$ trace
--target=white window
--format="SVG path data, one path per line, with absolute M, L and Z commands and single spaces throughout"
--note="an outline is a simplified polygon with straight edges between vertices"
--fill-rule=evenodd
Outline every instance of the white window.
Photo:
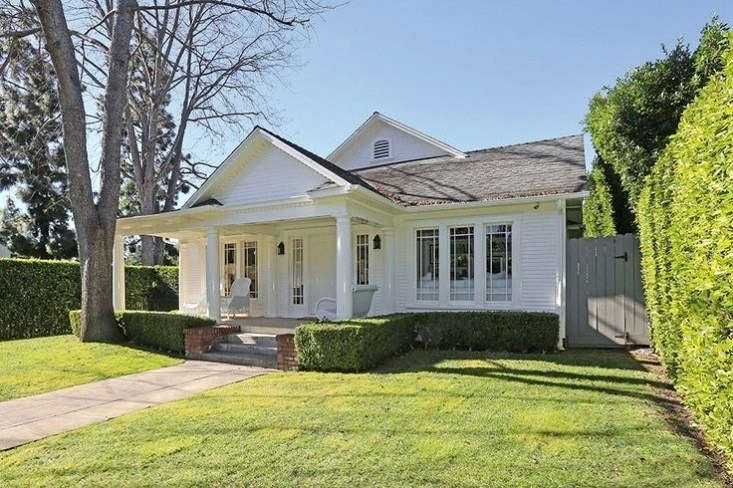
M 450 300 L 474 300 L 474 226 L 462 226 L 449 228 L 450 270 Z
M 243 243 L 242 264 L 242 271 L 241 276 L 251 279 L 250 292 L 250 298 L 257 298 L 258 285 L 257 274 L 257 241 L 248 241 Z
M 490 302 L 502 302 L 511 301 L 512 297 L 512 224 L 507 224 L 487 225 L 486 232 L 486 300 Z
M 231 287 L 237 276 L 237 252 L 236 243 L 228 243 L 224 245 L 224 254 L 223 285 L 223 296 L 229 296 Z
M 369 284 L 369 234 L 356 235 L 356 285 L 365 285 Z
M 381 139 L 374 142 L 373 147 L 373 160 L 386 159 L 391 156 L 391 145 L 389 140 L 385 139 Z
M 421 229 L 416 231 L 416 269 L 417 273 L 416 280 L 416 300 L 439 300 L 439 230 L 436 228 L 433 229 Z
M 292 241 L 292 301 L 293 305 L 302 305 L 304 301 L 303 272 L 303 263 L 304 259 L 303 248 L 303 238 L 295 238 Z

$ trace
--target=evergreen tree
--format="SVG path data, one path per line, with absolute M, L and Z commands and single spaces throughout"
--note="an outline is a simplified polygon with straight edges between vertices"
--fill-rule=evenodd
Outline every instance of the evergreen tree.
M 56 76 L 45 52 L 28 39 L 10 39 L 0 46 L 2 58 L 11 57 L 16 61 L 9 66 L 0 83 L 0 190 L 14 190 L 17 198 L 27 210 L 22 211 L 10 201 L 2 216 L 0 235 L 14 255 L 42 258 L 69 258 L 77 255 L 76 237 L 70 227 L 70 212 L 67 194 L 65 162 L 60 113 L 56 85 Z

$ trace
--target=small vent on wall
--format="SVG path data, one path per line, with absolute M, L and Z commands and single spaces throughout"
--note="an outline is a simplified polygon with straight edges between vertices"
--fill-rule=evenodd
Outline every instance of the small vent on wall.
M 384 159 L 390 157 L 391 153 L 390 142 L 385 139 L 381 139 L 374 142 L 373 149 L 373 159 L 377 160 L 380 159 Z

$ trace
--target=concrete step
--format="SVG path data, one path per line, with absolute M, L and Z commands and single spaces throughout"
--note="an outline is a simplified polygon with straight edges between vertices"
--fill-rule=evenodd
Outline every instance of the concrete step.
M 254 366 L 266 368 L 276 368 L 277 364 L 277 358 L 276 354 L 249 354 L 230 352 L 213 351 L 201 354 L 201 359 L 208 361 L 220 362 L 225 363 L 243 365 Z
M 277 344 L 265 345 L 254 343 L 255 344 L 247 343 L 239 343 L 222 341 L 213 346 L 212 350 L 223 352 L 231 352 L 245 354 L 271 354 L 276 355 L 277 351 Z
M 266 347 L 276 347 L 277 345 L 275 335 L 269 334 L 240 333 L 238 334 L 231 334 L 222 339 L 221 343 L 254 345 Z

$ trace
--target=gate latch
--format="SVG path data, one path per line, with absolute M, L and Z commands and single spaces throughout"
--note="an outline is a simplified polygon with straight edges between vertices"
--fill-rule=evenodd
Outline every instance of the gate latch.
M 623 259 L 626 263 L 628 260 L 628 252 L 624 252 L 624 254 L 622 255 L 615 256 L 615 259 Z

